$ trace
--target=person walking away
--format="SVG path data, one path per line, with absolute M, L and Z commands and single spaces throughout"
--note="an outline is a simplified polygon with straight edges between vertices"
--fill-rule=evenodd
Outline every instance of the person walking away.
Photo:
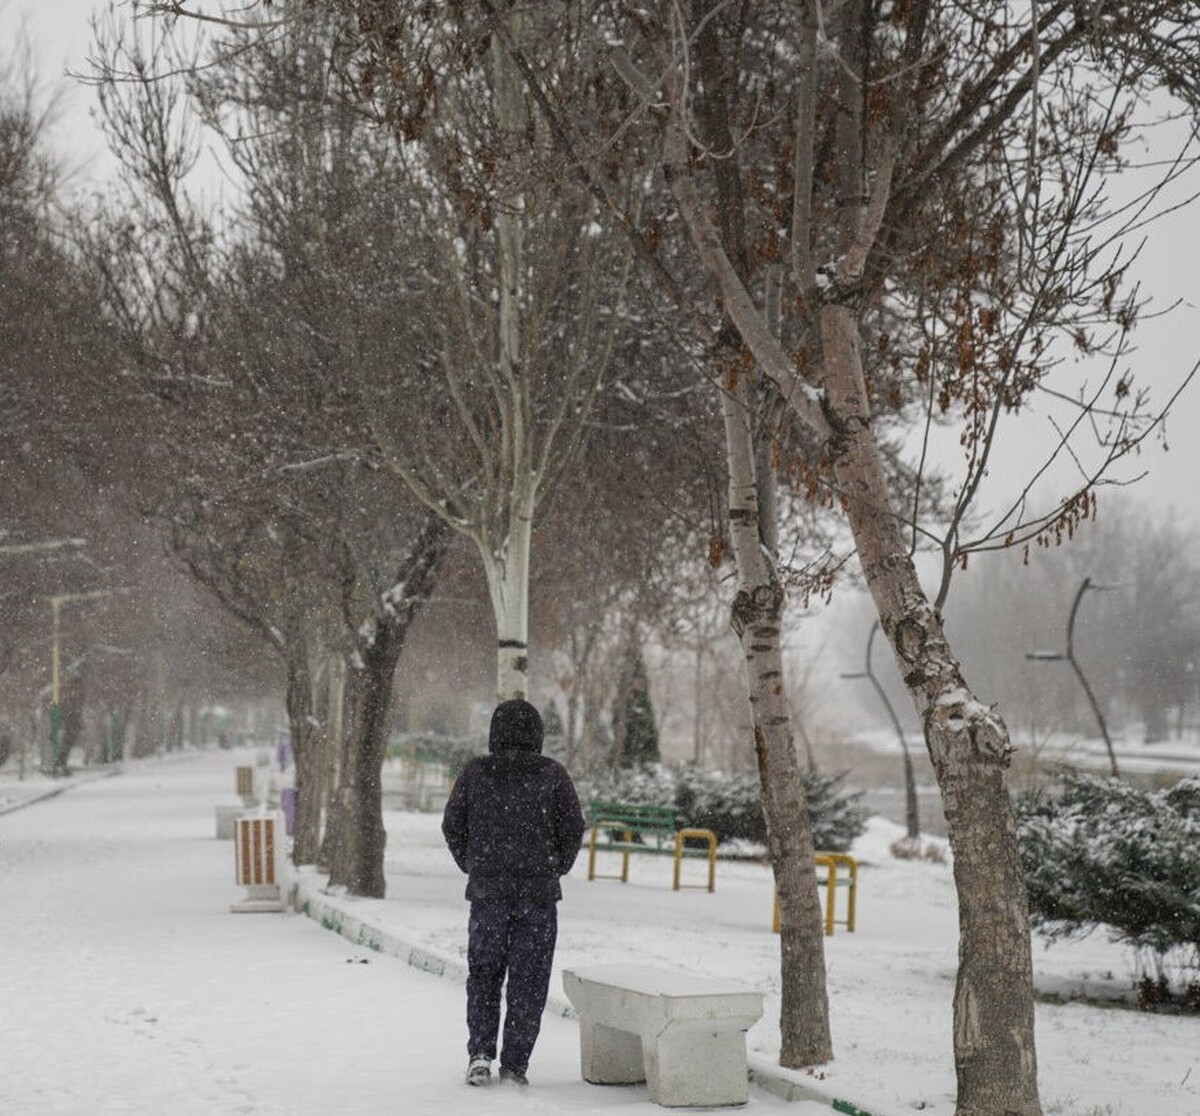
M 575 788 L 564 766 L 541 753 L 545 729 L 537 708 L 519 699 L 501 702 L 493 712 L 489 732 L 489 755 L 473 757 L 458 777 L 445 807 L 441 830 L 457 866 L 468 875 L 466 897 L 469 901 L 467 1007 L 469 1065 L 466 1080 L 471 1086 L 488 1084 L 499 1035 L 502 985 L 507 984 L 499 1079 L 526 1086 L 526 1073 L 546 1001 L 557 934 L 557 903 L 561 896 L 560 877 L 570 871 L 580 849 L 585 823 Z

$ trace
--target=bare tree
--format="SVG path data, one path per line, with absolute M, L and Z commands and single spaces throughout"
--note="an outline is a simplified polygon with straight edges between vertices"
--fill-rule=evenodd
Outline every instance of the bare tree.
M 940 620 L 950 573 L 971 548 L 961 531 L 1004 415 L 1047 381 L 1055 337 L 1089 349 L 1109 348 L 1119 369 L 1121 339 L 1137 308 L 1134 300 L 1117 297 L 1124 263 L 1117 246 L 1137 220 L 1110 222 L 1095 183 L 1129 132 L 1128 101 L 1155 80 L 1192 95 L 1196 77 L 1182 49 L 1195 5 L 1160 3 L 1149 20 L 1122 3 L 1096 3 L 1082 16 L 1071 3 L 1039 4 L 1020 14 L 999 3 L 964 9 L 930 0 L 885 9 L 862 0 L 842 4 L 768 5 L 734 16 L 719 5 L 666 3 L 612 11 L 609 58 L 648 118 L 662 123 L 663 167 L 699 260 L 717 285 L 723 317 L 814 441 L 811 460 L 845 513 L 880 620 L 923 723 L 949 822 L 963 927 L 954 1030 L 960 1113 L 1039 1113 L 1027 914 L 1005 778 L 1011 750 L 1004 722 L 967 687 Z M 920 500 L 900 504 L 888 480 L 871 400 L 914 384 L 926 386 L 932 409 L 960 414 L 969 472 L 943 545 L 945 577 L 932 599 L 922 587 L 911 557 L 918 536 L 928 534 Z M 1132 451 L 1154 420 L 1124 374 L 1116 371 L 1107 384 L 1115 405 L 1086 389 L 1064 443 L 1093 417 L 1108 424 L 1100 461 L 1065 503 L 1040 513 L 1019 497 L 1010 516 L 987 536 L 997 545 L 1064 536 L 1092 512 L 1091 493 L 1103 470 Z M 557 117 L 562 144 L 598 196 L 606 198 L 664 288 L 680 291 L 655 251 L 584 159 L 597 139 L 541 96 L 542 110 Z M 739 228 L 749 228 L 757 264 L 785 261 L 788 322 L 776 333 L 746 269 Z M 717 145 L 703 126 L 703 100 L 713 80 L 723 80 L 732 141 Z M 713 203 L 732 172 L 752 187 L 736 224 Z M 704 61 L 703 32 L 715 21 L 732 30 L 716 63 Z M 702 314 L 684 306 L 698 332 L 712 336 Z M 525 78 L 540 89 L 537 69 L 529 64 Z
M 436 285 L 446 296 L 433 322 L 436 381 L 428 421 L 401 432 L 386 420 L 388 405 L 371 406 L 372 428 L 385 464 L 431 509 L 472 542 L 482 563 L 497 628 L 497 694 L 501 699 L 527 694 L 531 549 L 538 510 L 578 453 L 600 385 L 610 369 L 630 272 L 628 247 L 602 235 L 594 200 L 560 176 L 548 176 L 554 151 L 510 56 L 474 14 L 448 20 L 428 8 L 369 12 L 342 27 L 339 62 L 356 103 L 369 107 L 398 141 L 399 189 L 424 200 L 421 222 L 428 257 L 437 260 Z M 546 59 L 572 57 L 585 28 L 547 13 L 514 9 L 504 17 L 508 34 L 535 47 Z
M 361 192 L 338 193 L 344 164 L 321 159 L 325 119 L 319 116 L 284 149 L 259 146 L 245 164 L 261 172 L 247 212 L 254 240 L 218 247 L 215 230 L 190 206 L 180 184 L 189 163 L 187 129 L 179 125 L 180 90 L 160 72 L 168 52 L 148 53 L 110 24 L 98 76 L 112 140 L 137 189 L 125 214 L 95 223 L 91 256 L 108 287 L 112 310 L 137 370 L 130 410 L 165 425 L 148 444 L 151 454 L 172 446 L 171 468 L 154 472 L 146 511 L 168 527 L 180 558 L 229 610 L 259 631 L 288 667 L 287 705 L 298 772 L 297 859 L 317 860 L 326 747 L 345 747 L 328 848 L 334 881 L 362 893 L 383 894 L 380 769 L 387 741 L 392 678 L 408 625 L 428 596 L 443 547 L 441 530 L 427 530 L 364 463 L 355 410 L 345 398 L 340 376 L 371 357 L 370 332 L 395 308 L 392 289 L 374 290 L 356 270 L 367 262 L 347 246 L 365 242 Z M 286 82 L 260 57 L 225 77 L 265 120 L 289 112 Z M 181 65 L 197 84 L 188 92 L 208 113 L 223 107 L 232 95 Z M 351 662 L 347 734 L 341 733 L 340 671 L 330 660 Z M 334 153 L 351 160 L 361 153 L 351 146 Z M 292 72 L 293 90 L 308 93 Z
M 971 181 L 965 166 L 951 177 L 951 168 L 978 153 L 977 174 L 994 190 L 1001 167 L 1012 175 L 1011 161 L 991 136 L 1013 123 L 1033 76 L 1012 52 L 1031 49 L 1038 68 L 1087 43 L 1082 28 L 1048 10 L 1032 28 L 997 19 L 1004 44 L 982 62 L 968 22 L 933 4 L 910 4 L 894 33 L 868 3 L 850 0 L 823 30 L 814 4 L 799 26 L 799 72 L 811 80 L 797 90 L 791 236 L 792 278 L 814 347 L 812 381 L 802 379 L 766 330 L 720 231 L 711 225 L 701 202 L 686 73 L 675 60 L 688 58 L 691 22 L 666 12 L 659 61 L 668 63 L 664 88 L 672 111 L 667 131 L 669 174 L 698 253 L 720 286 L 724 310 L 764 370 L 777 380 L 791 408 L 824 441 L 832 479 L 851 528 L 865 578 L 920 715 L 945 804 L 964 925 L 954 1012 L 960 1112 L 1038 1112 L 1027 914 L 1004 773 L 1011 750 L 1006 727 L 993 710 L 977 700 L 964 680 L 934 607 L 919 582 L 872 431 L 864 331 L 870 286 L 896 277 L 893 259 L 904 249 L 925 188 Z M 1098 312 L 1088 295 L 1098 262 L 1093 246 L 1079 247 L 1076 221 L 1092 219 L 1079 193 L 1067 193 L 1062 207 L 1040 206 L 1041 228 L 1021 246 L 1036 258 L 988 246 L 988 221 L 1007 222 L 1016 206 L 1030 218 L 1028 191 L 973 214 L 975 254 L 955 261 L 962 271 L 946 274 L 944 290 L 987 291 L 993 311 L 1014 324 L 1002 332 L 1012 348 L 1007 362 L 981 350 L 989 316 L 962 299 L 949 323 L 959 339 L 941 390 L 964 401 L 970 452 L 985 461 L 1000 409 L 1039 375 L 1036 362 L 1048 333 L 1070 324 L 1071 314 L 1050 309 L 1066 295 Z M 923 67 L 935 65 L 973 74 L 970 96 L 922 134 Z M 831 73 L 834 103 L 825 111 L 811 79 L 821 67 L 819 41 L 836 42 Z M 1036 524 L 1017 523 L 1027 536 L 1086 515 L 1086 496 Z M 1103 137 L 1106 117 L 1087 119 L 1090 94 L 1066 101 L 1066 114 Z M 877 105 L 868 96 L 874 74 L 893 87 Z M 1087 175 L 1077 142 L 1064 162 Z M 1116 441 L 1115 456 L 1128 451 L 1135 438 L 1126 431 Z M 1023 127 L 1046 128 L 1036 116 L 1024 116 Z M 1026 338 L 1034 342 L 1023 362 L 1019 345 Z M 1066 134 L 1049 133 L 1056 145 L 1068 147 Z

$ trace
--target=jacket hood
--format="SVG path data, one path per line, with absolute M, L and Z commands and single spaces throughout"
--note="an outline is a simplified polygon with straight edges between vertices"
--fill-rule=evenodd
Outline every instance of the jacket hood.
M 544 726 L 538 710 L 531 704 L 521 699 L 512 699 L 499 704 L 494 711 L 491 719 L 489 733 L 489 752 L 496 753 L 505 750 L 516 750 L 541 753 L 544 735 Z

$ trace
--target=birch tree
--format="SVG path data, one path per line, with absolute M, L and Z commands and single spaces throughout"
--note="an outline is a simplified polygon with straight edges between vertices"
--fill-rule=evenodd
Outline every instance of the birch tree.
M 891 279 L 890 260 L 921 207 L 919 182 L 944 184 L 955 163 L 980 150 L 997 158 L 993 137 L 1037 83 L 1019 57 L 1028 50 L 1039 68 L 1086 43 L 1086 32 L 1065 12 L 1043 12 L 1036 26 L 1021 26 L 1006 13 L 977 13 L 969 20 L 931 4 L 914 4 L 885 21 L 872 4 L 850 2 L 822 29 L 820 6 L 810 5 L 799 31 L 799 72 L 810 80 L 797 91 L 791 221 L 792 280 L 815 350 L 812 375 L 801 379 L 771 338 L 700 201 L 685 82 L 677 65 L 667 70 L 669 174 L 697 252 L 720 286 L 722 306 L 760 366 L 776 379 L 792 407 L 825 442 L 829 473 L 852 530 L 864 576 L 917 708 L 943 797 L 955 860 L 962 933 L 955 1001 L 955 1043 L 960 1113 L 1040 1112 L 1037 1093 L 1028 920 L 1005 776 L 1012 749 L 1003 720 L 971 692 L 945 635 L 939 613 L 917 576 L 899 508 L 893 503 L 872 430 L 866 359 L 869 267 Z M 1063 273 L 1080 281 L 1071 295 L 1081 302 L 1099 260 L 1072 258 L 1068 227 L 1081 216 L 1078 198 L 1064 181 L 1065 209 L 1048 204 L 1031 214 L 1026 196 L 990 214 L 1003 225 L 1039 216 L 1050 226 L 1026 237 L 1024 261 L 996 248 L 993 261 L 962 260 L 970 274 L 957 276 L 968 291 L 988 290 L 984 310 L 1011 316 L 1007 338 L 1044 343 L 1052 320 L 1046 301 L 1064 298 Z M 1017 351 L 993 364 L 961 351 L 952 358 L 966 380 L 949 388 L 965 402 L 970 453 L 986 457 L 989 439 L 974 412 L 979 408 L 994 419 L 1008 392 L 1020 394 L 1022 376 L 1038 379 L 1037 356 Z M 942 85 L 948 67 L 964 64 L 961 102 L 922 138 L 917 107 L 931 94 L 934 66 Z M 816 95 L 822 44 L 831 45 L 834 104 L 824 113 Z M 951 320 L 959 338 L 988 329 L 969 302 Z M 1066 159 L 1077 174 L 1094 166 L 1095 155 L 1074 142 Z M 873 73 L 895 87 L 877 108 L 869 99 Z M 1087 512 L 1069 505 L 1046 522 L 1071 525 Z M 970 47 L 991 34 L 1004 46 L 982 58 Z M 671 40 L 676 57 L 688 56 L 686 21 Z M 979 255 L 986 255 L 987 225 L 973 229 Z M 1092 120 L 1092 134 L 1102 147 L 1105 120 Z M 1027 116 L 1013 138 L 1041 122 Z M 1077 100 L 1067 110 L 1079 123 L 1084 110 Z M 1039 527 L 1018 525 L 1034 536 Z
M 595 201 L 564 177 L 512 59 L 476 11 L 462 6 L 445 13 L 423 6 L 317 1 L 244 8 L 224 5 L 215 13 L 174 1 L 147 4 L 147 12 L 167 20 L 191 19 L 230 36 L 215 46 L 216 57 L 235 57 L 247 41 L 294 35 L 312 49 L 332 11 L 336 33 L 323 38 L 329 64 L 342 78 L 348 103 L 370 114 L 397 146 L 395 192 L 425 239 L 420 254 L 434 263 L 440 302 L 430 326 L 430 359 L 421 378 L 397 375 L 391 383 L 363 382 L 357 386 L 379 458 L 424 505 L 472 543 L 481 560 L 496 625 L 498 698 L 525 696 L 528 690 L 529 582 L 533 528 L 537 511 L 579 450 L 597 388 L 608 371 L 629 275 L 629 246 L 602 235 Z M 531 46 L 550 69 L 578 54 L 588 28 L 568 13 L 515 8 L 504 16 L 506 33 Z M 396 424 L 397 404 L 423 391 L 431 422 L 401 429 Z M 568 87 L 575 77 L 564 70 L 554 80 Z

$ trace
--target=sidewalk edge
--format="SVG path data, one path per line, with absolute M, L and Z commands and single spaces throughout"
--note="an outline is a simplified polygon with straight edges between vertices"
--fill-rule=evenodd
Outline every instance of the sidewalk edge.
M 47 788 L 19 801 L 0 806 L 0 816 L 10 814 L 61 795 L 79 786 L 121 774 L 122 770 L 119 765 L 110 769 L 91 773 L 83 773 L 65 777 L 60 784 Z
M 900 1116 L 894 1105 L 867 1101 L 863 1098 L 853 1101 L 841 1095 L 841 1089 L 835 1088 L 832 1083 L 804 1070 L 789 1070 L 771 1061 L 766 1054 L 748 1052 L 749 1079 L 766 1091 L 789 1102 L 817 1102 L 844 1116 Z

